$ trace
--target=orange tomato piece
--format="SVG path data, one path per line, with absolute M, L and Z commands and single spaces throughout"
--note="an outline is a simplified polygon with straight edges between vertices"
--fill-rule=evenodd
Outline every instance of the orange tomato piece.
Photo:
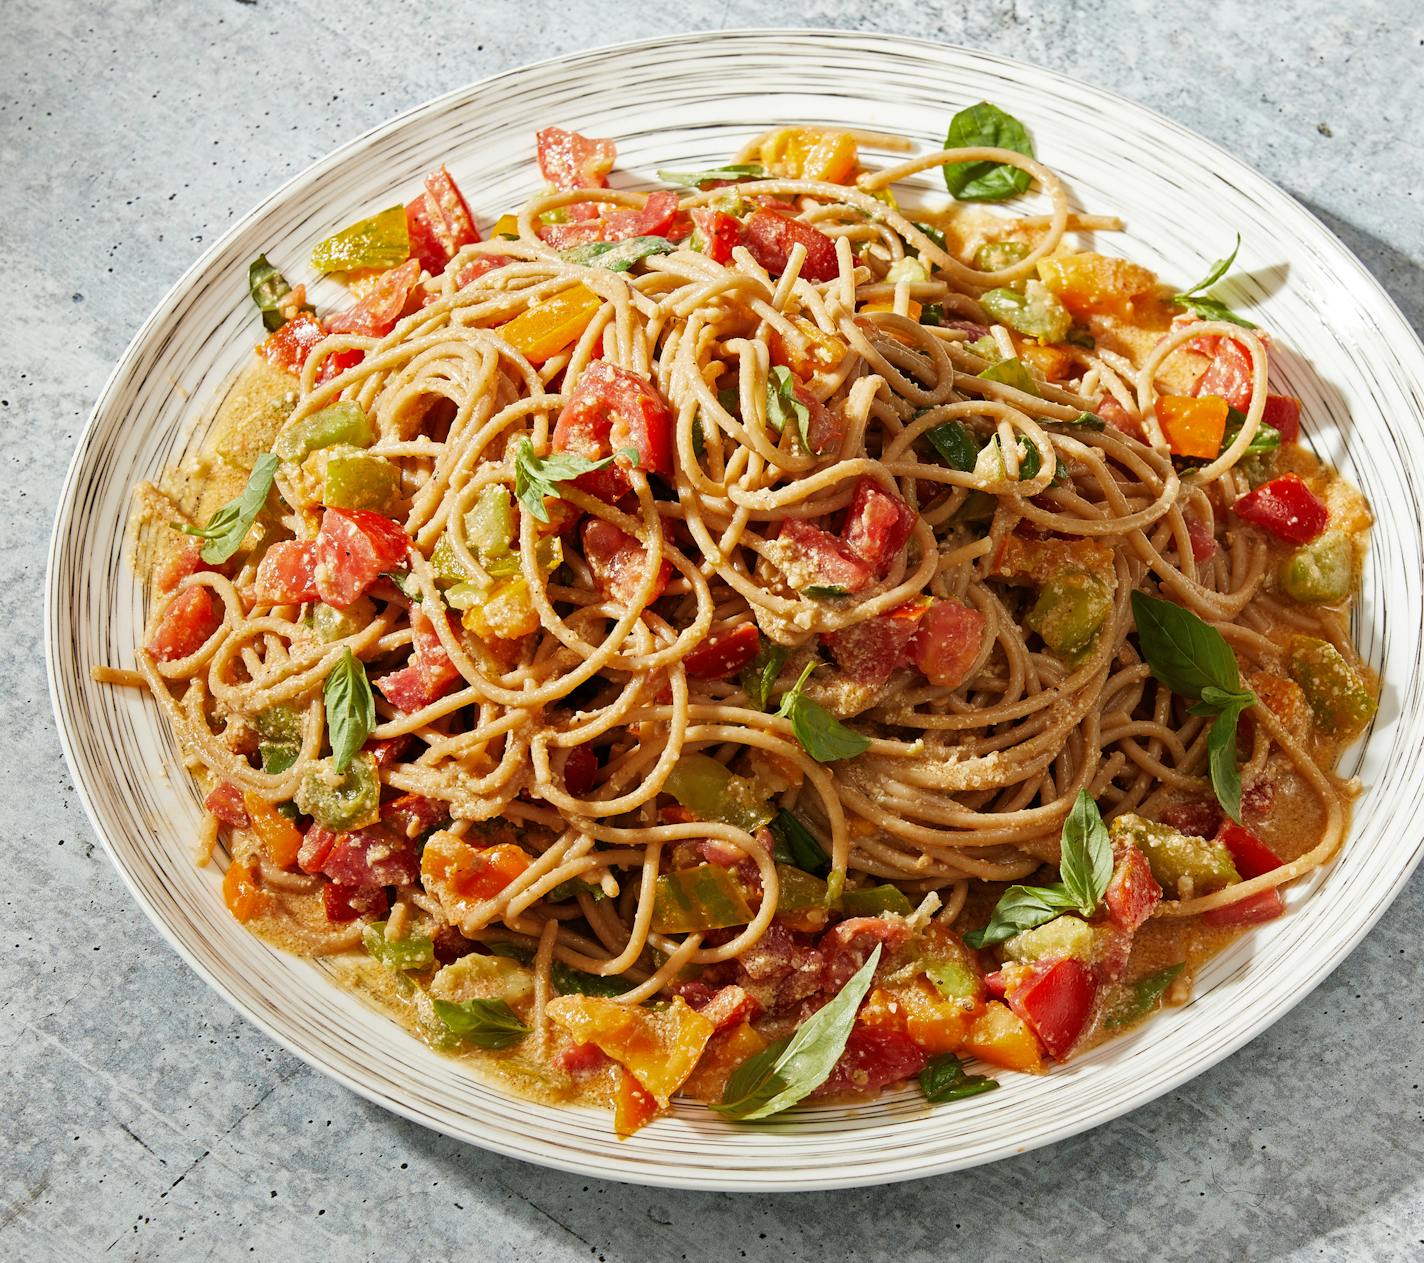
M 720 1101 L 724 1094 L 727 1082 L 735 1069 L 748 1058 L 766 1048 L 769 1041 L 744 1020 L 737 1025 L 713 1035 L 696 1066 L 682 1086 L 682 1093 L 690 1098 L 708 1103 Z
M 768 341 L 770 356 L 773 363 L 787 367 L 799 377 L 806 379 L 818 372 L 831 372 L 842 362 L 847 350 L 845 344 L 804 317 L 792 316 L 789 321 L 801 335 L 802 341 L 785 338 L 775 326 L 770 329 Z
M 782 128 L 763 142 L 760 153 L 763 163 L 775 174 L 788 178 L 816 180 L 839 184 L 848 182 L 858 165 L 858 147 L 853 135 L 843 131 L 799 128 Z
M 270 900 L 268 894 L 260 888 L 256 866 L 247 862 L 234 860 L 229 866 L 224 876 L 222 886 L 224 903 L 238 921 L 244 923 L 267 910 Z
M 1065 380 L 1073 368 L 1073 356 L 1068 349 L 1055 345 L 1047 345 L 1025 340 L 1019 348 L 1019 358 L 1038 370 L 1048 380 Z
M 1000 1001 L 990 1001 L 971 1025 L 962 1046 L 965 1050 L 984 1061 L 1009 1069 L 1024 1071 L 1042 1070 L 1042 1048 L 1037 1038 L 1025 1022 Z
M 1225 431 L 1229 409 L 1226 400 L 1216 396 L 1195 397 L 1162 395 L 1154 402 L 1154 412 L 1172 453 L 1179 456 L 1212 460 L 1219 454 Z
M 626 1138 L 634 1134 L 653 1119 L 659 1111 L 659 1103 L 641 1084 L 636 1078 L 620 1065 L 613 1065 L 612 1070 L 614 1078 L 614 1131 L 621 1138 Z
M 581 1043 L 592 1043 L 636 1078 L 662 1107 L 690 1075 L 715 1031 L 712 1021 L 677 997 L 666 1007 L 657 1011 L 607 998 L 573 994 L 557 997 L 548 1004 L 548 1015 Z
M 499 327 L 498 333 L 533 364 L 541 364 L 568 347 L 582 334 L 602 306 L 603 300 L 583 285 L 577 284 L 531 308 Z
M 887 1033 L 906 1033 L 906 1014 L 897 989 L 876 987 L 871 990 L 857 1017 L 858 1023 L 875 1030 Z
M 522 577 L 513 577 L 496 586 L 485 601 L 464 611 L 460 619 L 465 628 L 487 642 L 517 640 L 537 630 L 540 625 L 539 615 L 532 602 L 527 581 Z
M 244 793 L 243 799 L 251 825 L 263 842 L 272 861 L 278 868 L 289 869 L 295 866 L 304 837 L 296 826 L 269 803 L 251 793 Z
M 970 1008 L 945 998 L 927 977 L 920 975 L 899 989 L 898 997 L 904 1014 L 906 1034 L 921 1048 L 930 1053 L 955 1052 L 963 1043 L 974 1017 Z
M 1147 269 L 1129 261 L 1089 252 L 1048 256 L 1039 260 L 1037 266 L 1040 279 L 1062 302 L 1072 314 L 1080 318 L 1095 314 L 1114 314 L 1122 316 L 1130 314 L 1134 299 L 1151 291 L 1156 285 L 1156 276 Z
M 440 831 L 428 840 L 421 854 L 421 875 L 426 887 L 450 909 L 458 915 L 464 915 L 481 903 L 495 897 L 532 864 L 532 856 L 511 843 L 501 843 L 485 848 L 476 848 L 453 834 Z

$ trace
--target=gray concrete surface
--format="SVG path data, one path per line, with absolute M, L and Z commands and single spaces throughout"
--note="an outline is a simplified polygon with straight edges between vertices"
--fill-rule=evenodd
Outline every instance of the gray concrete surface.
M 1160 1102 L 1076 1140 L 973 1173 L 863 1192 L 767 1197 L 656 1192 L 574 1179 L 457 1145 L 368 1106 L 270 1043 L 189 974 L 131 902 L 80 814 L 54 734 L 38 646 L 45 543 L 65 460 L 106 372 L 153 303 L 205 246 L 269 189 L 341 141 L 432 95 L 531 59 L 660 30 L 798 23 L 912 33 L 989 48 L 1105 83 L 1194 127 L 1245 158 L 1317 211 L 1365 261 L 1417 325 L 1424 316 L 1424 149 L 1417 141 L 1424 21 L 1410 0 L 1183 6 L 1124 0 L 778 4 L 763 0 L 665 6 L 601 3 L 236 0 L 203 4 L 6 0 L 0 6 L 0 267 L 10 326 L 0 345 L 0 620 L 15 647 L 0 659 L 0 852 L 5 876 L 0 944 L 0 1248 L 9 1259 L 267 1259 L 829 1259 L 1424 1258 L 1424 1041 L 1418 968 L 1424 882 L 1416 878 L 1371 936 L 1303 1006 L 1226 1063 Z

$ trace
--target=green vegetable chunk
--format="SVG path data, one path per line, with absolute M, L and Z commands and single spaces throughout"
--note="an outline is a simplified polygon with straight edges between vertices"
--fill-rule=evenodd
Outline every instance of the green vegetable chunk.
M 287 322 L 281 310 L 281 300 L 291 292 L 291 287 L 282 273 L 267 260 L 266 256 L 262 253 L 249 265 L 249 291 L 254 302 L 260 310 L 265 328 L 269 331 L 276 331 Z M 314 310 L 310 304 L 303 304 L 300 310 L 310 312 Z
M 1155 878 L 1165 891 L 1181 894 L 1183 882 L 1189 882 L 1192 896 L 1198 896 L 1213 892 L 1242 880 L 1223 842 L 1184 834 L 1167 825 L 1146 820 L 1134 814 L 1125 814 L 1114 819 L 1108 827 L 1113 844 L 1135 845 L 1146 855 Z
M 418 970 L 426 968 L 434 963 L 433 944 L 431 938 L 415 936 L 397 940 L 389 940 L 386 936 L 386 921 L 369 923 L 364 929 L 362 939 L 365 949 L 373 958 L 394 971 Z
M 888 913 L 907 915 L 913 911 L 913 907 L 906 895 L 895 886 L 888 884 L 856 889 L 847 889 L 842 892 L 839 902 L 840 910 L 848 916 L 864 916 L 873 917 Z
M 1289 674 L 1303 690 L 1319 727 L 1326 733 L 1353 736 L 1363 730 L 1375 715 L 1379 705 L 1361 676 L 1329 642 L 1314 637 L 1296 636 L 1291 639 L 1288 666 Z
M 388 514 L 401 496 L 400 472 L 395 465 L 381 457 L 354 451 L 333 453 L 326 462 L 322 499 L 325 506 L 353 509 L 366 509 Z
M 1087 649 L 1096 637 L 1112 608 L 1112 596 L 1102 579 L 1088 571 L 1072 568 L 1055 575 L 1044 584 L 1038 598 L 1025 620 L 1028 626 L 1038 633 L 1052 652 L 1059 657 L 1070 659 Z
M 1019 933 L 1003 944 L 1003 951 L 1009 959 L 1022 963 L 1052 957 L 1069 956 L 1090 962 L 1094 954 L 1095 936 L 1093 930 L 1086 922 L 1075 916 L 1064 915 L 1042 925 Z
M 298 462 L 314 451 L 340 445 L 362 448 L 370 446 L 376 437 L 363 408 L 353 401 L 341 401 L 289 424 L 278 433 L 272 451 L 284 460 Z
M 261 739 L 259 743 L 259 752 L 264 772 L 275 774 L 288 770 L 295 762 L 300 752 L 301 734 L 301 717 L 294 708 L 282 705 L 266 708 L 254 718 L 253 725 Z
M 973 267 L 983 271 L 1000 271 L 1021 261 L 1029 254 L 1029 246 L 1023 242 L 1011 240 L 987 242 L 979 246 L 973 258 Z
M 751 780 L 735 775 L 715 759 L 705 754 L 686 753 L 681 756 L 664 785 L 664 791 L 674 797 L 685 808 L 701 819 L 729 824 L 753 832 L 770 821 L 774 813 L 765 793 Z
M 1294 551 L 1283 564 L 1280 576 L 1282 588 L 1291 599 L 1304 603 L 1327 603 L 1340 601 L 1349 595 L 1354 580 L 1354 550 L 1349 536 L 1339 531 L 1330 531 Z
M 614 272 L 627 272 L 636 263 L 650 256 L 669 253 L 675 249 L 671 243 L 661 236 L 638 236 L 614 242 L 591 242 L 562 251 L 560 257 L 564 262 L 581 266 L 602 268 Z
M 1032 376 L 1020 360 L 1015 357 L 998 361 L 977 375 L 981 379 L 1006 385 L 1037 398 L 1042 396 Z
M 324 273 L 374 269 L 387 270 L 404 262 L 410 255 L 410 243 L 404 206 L 396 205 L 355 223 L 322 241 L 312 250 L 311 263 L 316 270 Z
M 742 890 L 729 870 L 713 864 L 703 864 L 691 869 L 676 870 L 657 878 L 651 928 L 657 933 L 687 933 L 747 924 L 754 916 Z
M 1184 963 L 1176 963 L 1146 976 L 1134 983 L 1128 985 L 1121 999 L 1111 1006 L 1104 1019 L 1104 1028 L 1109 1029 L 1119 1029 L 1129 1025 L 1159 1007 L 1163 995 L 1184 969 Z
M 303 779 L 295 797 L 299 808 L 325 828 L 335 832 L 354 830 L 375 823 L 379 818 L 379 800 L 380 786 L 377 768 L 373 757 L 363 752 L 354 759 L 344 776 L 337 774 L 332 759 L 321 760 Z
M 991 289 L 980 297 L 980 303 L 993 320 L 1026 335 L 1051 343 L 1064 341 L 1072 323 L 1070 314 L 1054 294 L 1041 282 L 1029 281 L 1023 296 L 1008 288 Z
M 309 609 L 304 621 L 320 639 L 328 644 L 355 634 L 368 625 L 375 614 L 375 605 L 369 597 L 362 596 L 349 607 L 341 609 L 322 603 L 314 603 Z
M 790 912 L 824 908 L 828 905 L 828 887 L 826 882 L 797 867 L 779 862 L 776 867 L 780 882 L 780 892 L 777 905 L 778 912 Z

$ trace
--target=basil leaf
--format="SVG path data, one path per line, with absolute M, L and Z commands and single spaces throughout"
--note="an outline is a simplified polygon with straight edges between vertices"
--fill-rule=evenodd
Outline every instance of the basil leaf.
M 803 691 L 806 680 L 818 664 L 814 662 L 808 664 L 793 688 L 784 695 L 776 714 L 790 720 L 795 736 L 809 755 L 818 762 L 825 763 L 856 757 L 870 748 L 869 739 L 842 724 L 823 707 L 805 696 Z
M 362 662 L 348 648 L 326 679 L 323 688 L 327 726 L 336 772 L 345 773 L 356 753 L 364 744 L 376 722 L 374 699 Z
M 201 552 L 202 560 L 215 566 L 226 561 L 238 550 L 252 524 L 265 505 L 280 462 L 273 453 L 262 453 L 255 462 L 244 490 L 238 498 L 217 510 L 204 528 L 181 526 L 182 532 L 205 540 Z
M 531 1032 L 523 1023 L 504 1000 L 473 999 L 457 1003 L 436 999 L 432 1000 L 436 1015 L 453 1036 L 477 1047 L 485 1049 L 503 1049 L 519 1042 Z
M 794 423 L 801 442 L 806 451 L 811 451 L 809 436 L 809 408 L 794 396 L 795 380 L 789 368 L 778 364 L 772 368 L 768 377 L 766 391 L 766 411 L 768 424 L 777 434 L 781 434 L 788 423 Z
M 557 884 L 542 897 L 548 902 L 566 902 L 575 898 L 581 893 L 588 893 L 596 902 L 606 898 L 601 885 L 585 881 L 579 878 L 571 878 Z
M 491 954 L 515 960 L 525 964 L 530 964 L 534 960 L 535 949 L 527 944 L 507 940 L 485 944 Z
M 1241 800 L 1242 788 L 1237 759 L 1236 733 L 1240 714 L 1255 701 L 1254 694 L 1241 701 L 1234 702 L 1222 708 L 1213 720 L 1207 742 L 1210 778 L 1219 803 L 1228 816 L 1237 823 L 1241 823 Z
M 1112 848 L 1108 833 L 1095 802 L 1085 789 L 1080 791 L 1064 823 L 1061 842 L 1060 871 L 1063 885 L 1076 901 L 1078 909 L 1085 917 L 1093 914 L 1111 879 L 1113 867 Z
M 783 809 L 768 824 L 774 840 L 774 858 L 777 862 L 787 864 L 816 875 L 824 875 L 830 869 L 830 860 L 820 842 L 797 817 Z
M 1037 398 L 1041 398 L 1040 391 L 1032 376 L 1020 360 L 1015 357 L 998 361 L 977 375 L 981 379 L 1006 385 Z
M 550 976 L 552 984 L 560 994 L 580 994 L 613 998 L 631 989 L 636 984 L 618 975 L 603 976 L 577 970 L 557 960 L 552 963 Z
M 942 1103 L 975 1095 L 998 1088 L 999 1084 L 997 1080 L 981 1075 L 968 1075 L 958 1057 L 953 1054 L 943 1054 L 932 1059 L 919 1074 L 919 1081 L 926 1098 L 932 1104 Z
M 1153 676 L 1174 692 L 1198 700 L 1204 688 L 1213 686 L 1230 693 L 1240 693 L 1240 676 L 1235 654 L 1219 632 L 1190 611 L 1172 602 L 1134 590 L 1131 599 L 1140 648 Z
M 935 246 L 942 250 L 946 249 L 946 238 L 943 229 L 931 224 L 919 221 L 912 221 L 914 227 L 916 228 L 933 242 Z
M 954 420 L 935 427 L 927 431 L 924 435 L 944 464 L 953 469 L 963 472 L 972 472 L 978 457 L 979 445 L 976 436 L 964 423 Z
M 521 438 L 516 445 L 514 455 L 515 493 L 522 506 L 539 521 L 546 523 L 551 521 L 545 501 L 547 497 L 560 498 L 558 484 L 574 480 L 583 474 L 606 467 L 614 460 L 612 455 L 594 461 L 570 452 L 553 453 L 546 457 L 537 456 L 529 439 Z M 635 454 L 634 465 L 638 462 Z
M 696 172 L 679 172 L 661 169 L 656 172 L 658 179 L 665 183 L 686 187 L 700 187 L 704 184 L 714 182 L 733 182 L 742 180 L 767 178 L 768 173 L 763 165 L 756 163 L 732 164 Z
M 1105 431 L 1106 423 L 1103 418 L 1092 412 L 1085 411 L 1069 421 L 1053 421 L 1052 424 L 1060 424 L 1073 425 L 1083 429 L 1094 431 Z
M 801 590 L 802 594 L 817 599 L 836 599 L 848 595 L 847 589 L 840 585 L 812 584 Z
M 1281 436 L 1278 430 L 1264 422 L 1259 423 L 1256 431 L 1246 449 L 1245 456 L 1263 454 L 1278 449 L 1281 443 Z M 1227 425 L 1223 438 L 1220 451 L 1226 451 L 1238 437 L 1246 419 L 1244 415 L 1234 408 L 1228 408 Z
M 291 287 L 282 273 L 267 260 L 266 256 L 262 253 L 249 266 L 249 291 L 262 316 L 264 327 L 269 331 L 276 331 L 287 322 L 281 310 L 281 300 L 291 293 Z M 304 303 L 299 310 L 311 312 L 315 309 L 309 304 Z
M 1104 1021 L 1105 1029 L 1118 1029 L 1131 1023 L 1157 1007 L 1166 991 L 1183 971 L 1185 963 L 1176 963 L 1153 973 L 1132 984 L 1127 996 L 1110 1010 Z
M 882 947 L 878 943 L 869 958 L 834 998 L 805 1021 L 788 1040 L 779 1041 L 741 1064 L 728 1079 L 722 1102 L 712 1107 L 730 1119 L 745 1121 L 767 1118 L 800 1102 L 826 1080 L 843 1053 L 861 1002 L 869 989 L 881 955 Z
M 1010 886 L 996 905 L 989 924 L 982 929 L 964 934 L 965 943 L 976 949 L 1007 940 L 1023 930 L 1030 929 L 1054 919 L 1062 913 L 1078 908 L 1078 901 L 1062 884 L 1046 887 Z
M 1205 291 L 1224 277 L 1234 262 L 1241 246 L 1241 235 L 1237 233 L 1234 248 L 1228 256 L 1214 261 L 1205 277 L 1176 296 L 1180 299 Z
M 758 710 L 765 710 L 773 686 L 790 655 L 790 650 L 763 637 L 756 658 L 740 673 L 740 686 Z
M 920 324 L 929 327 L 938 327 L 943 325 L 945 316 L 943 304 L 931 303 L 924 306 L 921 313 Z
M 1020 481 L 1031 480 L 1038 475 L 1041 469 L 1042 461 L 1037 447 L 1022 437 L 1016 441 L 1020 451 L 1020 461 L 1018 478 Z
M 561 252 L 560 257 L 564 262 L 581 266 L 596 267 L 615 272 L 626 272 L 637 262 L 654 255 L 670 253 L 676 248 L 662 236 L 636 236 L 613 242 L 595 241 L 576 246 Z
M 1187 289 L 1173 296 L 1172 304 L 1186 309 L 1204 319 L 1225 321 L 1247 328 L 1257 328 L 1254 323 L 1234 313 L 1223 303 L 1218 300 L 1205 296 L 1204 292 L 1219 281 L 1227 274 L 1239 253 L 1241 238 L 1238 232 L 1234 248 L 1228 256 L 1214 261 L 1205 277 Z
M 1032 142 L 1024 126 L 1016 119 L 988 102 L 981 102 L 956 114 L 951 121 L 945 143 L 945 149 L 989 147 L 1007 149 L 1031 157 L 1034 153 Z M 1007 164 L 984 161 L 972 161 L 947 164 L 942 169 L 947 188 L 957 200 L 1001 200 L 1027 191 L 1031 178 L 1029 173 Z

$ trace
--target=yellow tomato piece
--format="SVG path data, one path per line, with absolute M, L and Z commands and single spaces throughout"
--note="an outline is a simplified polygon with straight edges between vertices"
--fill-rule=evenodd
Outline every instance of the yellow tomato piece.
M 503 214 L 495 223 L 490 232 L 490 238 L 510 237 L 518 238 L 519 232 L 517 215 L 509 214 Z
M 514 318 L 499 328 L 500 335 L 533 364 L 541 364 L 569 346 L 582 334 L 601 307 L 604 300 L 581 284 L 576 284 Z
M 744 1020 L 736 1026 L 713 1035 L 695 1068 L 682 1085 L 682 1094 L 692 1099 L 708 1103 L 721 1101 L 728 1081 L 734 1070 L 748 1058 L 766 1048 L 769 1041 Z
M 614 1079 L 614 1131 L 621 1138 L 626 1138 L 634 1134 L 653 1119 L 659 1111 L 659 1103 L 641 1084 L 636 1078 L 620 1065 L 615 1065 L 613 1069 Z
M 1073 357 L 1070 351 L 1058 345 L 1042 345 L 1034 342 L 1026 341 L 1019 347 L 1019 357 L 1041 373 L 1046 380 L 1063 380 L 1067 378 L 1073 366 Z
M 810 321 L 800 316 L 791 316 L 790 322 L 801 336 L 800 340 L 785 338 L 775 326 L 769 332 L 768 345 L 772 362 L 789 368 L 798 376 L 804 379 L 809 378 L 817 372 L 831 372 L 841 363 L 847 351 L 845 344 Z
M 606 998 L 574 994 L 557 997 L 548 1004 L 548 1015 L 581 1043 L 593 1043 L 632 1074 L 663 1107 L 692 1072 L 714 1031 L 713 1023 L 678 996 L 667 1007 L 656 1011 Z
M 425 844 L 421 857 L 421 876 L 425 888 L 439 899 L 446 912 L 456 919 L 463 918 L 497 895 L 524 872 L 532 861 L 530 854 L 509 842 L 483 848 L 473 846 L 456 835 L 442 830 L 432 835 Z
M 815 180 L 833 183 L 847 183 L 856 169 L 858 161 L 858 148 L 853 136 L 844 131 L 800 128 L 782 128 L 763 141 L 760 151 L 761 162 L 774 174 L 785 178 Z
M 990 1001 L 972 1024 L 962 1046 L 965 1050 L 984 1061 L 1009 1069 L 1024 1071 L 1042 1070 L 1042 1049 L 1036 1037 L 1024 1021 L 1000 1001 Z
M 290 869 L 296 862 L 303 838 L 297 827 L 268 802 L 250 793 L 243 793 L 244 802 L 252 827 L 264 844 L 273 863 L 279 868 Z
M 921 1048 L 930 1053 L 954 1052 L 961 1047 L 975 1015 L 973 1006 L 946 999 L 929 979 L 921 974 L 909 983 L 896 988 L 904 1018 L 906 1033 Z
M 1162 395 L 1155 400 L 1154 412 L 1172 453 L 1177 456 L 1213 459 L 1219 454 L 1226 427 L 1229 407 L 1225 400 L 1216 396 L 1197 397 Z
M 1156 276 L 1147 269 L 1129 261 L 1089 252 L 1048 256 L 1037 263 L 1040 280 L 1057 296 L 1073 315 L 1081 318 L 1093 314 L 1129 315 L 1134 299 L 1151 291 L 1156 283 Z
M 268 895 L 259 887 L 256 866 L 248 862 L 233 860 L 224 875 L 222 887 L 225 904 L 237 920 L 244 923 L 267 910 L 270 900 Z
M 536 631 L 540 625 L 538 613 L 531 600 L 527 582 L 520 576 L 501 583 L 492 590 L 487 601 L 464 611 L 460 619 L 465 628 L 485 640 L 514 640 Z

